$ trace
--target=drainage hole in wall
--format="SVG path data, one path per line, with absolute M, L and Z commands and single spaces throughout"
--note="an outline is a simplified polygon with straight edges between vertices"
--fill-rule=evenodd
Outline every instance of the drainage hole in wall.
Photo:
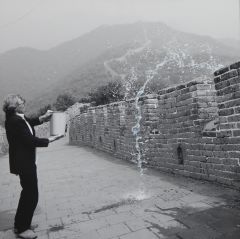
M 178 162 L 181 166 L 182 165 L 184 164 L 183 151 L 181 146 L 180 144 L 177 148 L 177 152 Z

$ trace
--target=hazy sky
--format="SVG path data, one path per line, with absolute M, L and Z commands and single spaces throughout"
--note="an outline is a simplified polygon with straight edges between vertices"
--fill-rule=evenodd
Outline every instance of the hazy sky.
M 237 38 L 239 26 L 239 0 L 0 0 L 0 52 L 21 46 L 27 46 L 42 49 L 47 49 L 65 41 L 75 38 L 101 25 L 105 24 L 130 23 L 138 21 L 162 21 L 175 28 L 180 30 L 222 38 Z

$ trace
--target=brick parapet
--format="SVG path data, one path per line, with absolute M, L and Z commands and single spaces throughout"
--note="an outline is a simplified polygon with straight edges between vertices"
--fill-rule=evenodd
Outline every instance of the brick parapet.
M 239 163 L 240 125 L 239 121 L 240 117 L 239 62 L 215 72 L 215 79 L 200 78 L 183 84 L 170 87 L 159 91 L 158 94 L 148 95 L 140 98 L 139 103 L 142 114 L 139 137 L 141 136 L 140 142 L 142 156 L 148 167 L 158 168 L 164 171 L 206 180 L 215 181 L 239 188 L 238 181 L 240 177 Z M 118 102 L 103 106 L 94 107 L 90 107 L 73 119 L 70 128 L 70 143 L 75 144 L 84 144 L 112 154 L 117 157 L 131 161 L 136 159 L 135 137 L 133 136 L 132 128 L 136 123 L 136 113 L 135 100 L 133 99 L 124 102 Z
M 240 137 L 240 126 L 239 122 L 240 116 L 240 62 L 238 62 L 214 73 L 216 77 L 214 79 L 217 96 L 217 100 L 219 111 L 219 128 L 218 137 Z
M 0 126 L 0 156 L 6 154 L 8 150 L 8 144 L 7 142 L 6 133 L 4 128 Z

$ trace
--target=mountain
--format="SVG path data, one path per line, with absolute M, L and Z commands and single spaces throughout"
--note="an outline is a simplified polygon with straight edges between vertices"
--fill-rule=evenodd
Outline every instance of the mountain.
M 210 37 L 181 32 L 173 29 L 162 23 L 148 23 L 139 22 L 132 24 L 128 24 L 108 26 L 101 26 L 94 30 L 74 40 L 64 43 L 46 51 L 41 51 L 29 48 L 20 48 L 12 50 L 0 55 L 0 104 L 4 96 L 10 92 L 16 92 L 21 94 L 30 102 L 27 108 L 31 111 L 36 110 L 45 105 L 54 101 L 59 94 L 67 91 L 79 98 L 86 96 L 88 92 L 105 83 L 115 79 L 121 80 L 126 88 L 126 95 L 130 96 L 134 95 L 130 88 L 133 84 L 137 85 L 141 85 L 148 77 L 152 78 L 147 90 L 152 90 L 181 82 L 188 81 L 197 77 L 204 76 L 211 76 L 214 70 L 238 60 L 240 55 L 236 49 Z
M 223 44 L 232 48 L 234 48 L 238 51 L 240 52 L 240 40 L 229 38 L 223 38 L 218 40 L 223 43 Z

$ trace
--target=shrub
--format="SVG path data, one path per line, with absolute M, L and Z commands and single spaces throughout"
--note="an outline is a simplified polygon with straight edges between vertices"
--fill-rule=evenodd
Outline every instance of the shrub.
M 106 85 L 98 87 L 94 92 L 89 93 L 89 97 L 91 102 L 94 102 L 96 106 L 99 105 L 107 104 L 113 102 L 119 101 L 123 99 L 124 97 L 122 84 L 118 81 L 114 81 L 116 82 L 110 82 Z
M 46 110 L 51 110 L 52 108 L 51 104 L 49 104 L 39 109 L 37 113 L 37 116 L 40 116 L 46 113 L 48 111 Z
M 60 94 L 57 98 L 56 102 L 53 104 L 54 108 L 58 111 L 64 111 L 71 106 L 76 103 L 76 99 L 73 97 L 68 93 L 62 93 L 64 94 Z

